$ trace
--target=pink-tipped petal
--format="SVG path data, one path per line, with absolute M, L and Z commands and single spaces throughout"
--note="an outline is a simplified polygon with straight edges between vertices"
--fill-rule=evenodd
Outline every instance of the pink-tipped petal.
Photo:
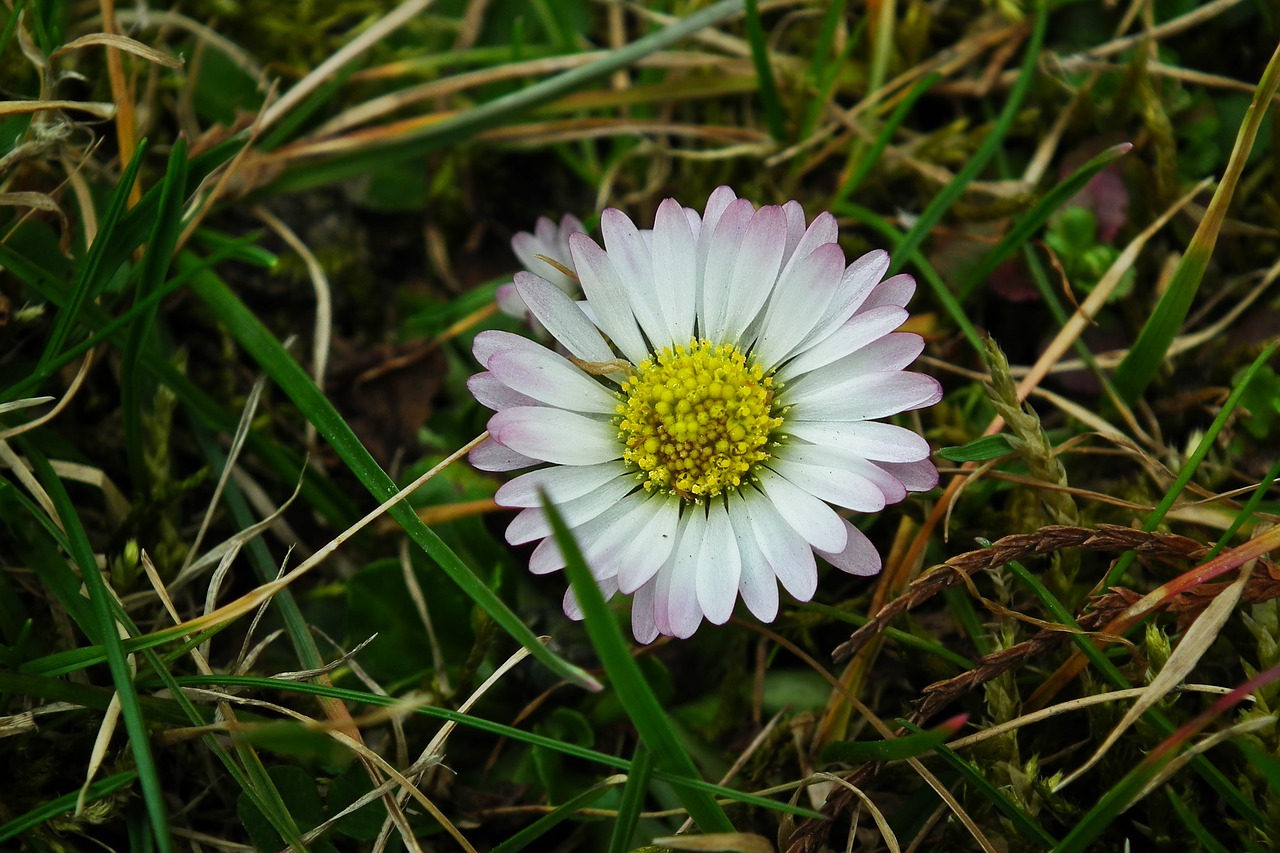
M 649 352 L 633 312 L 628 286 L 622 279 L 608 254 L 584 234 L 573 234 L 570 239 L 570 247 L 583 292 L 594 310 L 597 324 L 619 350 L 634 364 L 640 363 Z
M 877 462 L 876 465 L 903 483 L 904 487 L 910 492 L 921 492 L 928 491 L 937 486 L 939 478 L 938 470 L 929 459 L 919 461 L 898 463 L 894 462 Z
M 516 275 L 514 284 L 520 295 L 536 318 L 565 349 L 574 356 L 586 362 L 608 362 L 616 357 L 594 324 L 573 299 L 549 282 L 537 276 L 525 273 Z
M 472 466 L 482 471 L 499 472 L 515 470 L 539 464 L 539 460 L 519 453 L 496 442 L 492 438 L 488 438 L 471 451 L 467 457 Z
M 941 385 L 932 377 L 912 372 L 888 372 L 855 376 L 843 382 L 809 393 L 802 387 L 784 389 L 777 397 L 780 403 L 794 407 L 794 416 L 798 419 L 824 422 L 866 420 L 879 418 L 932 405 L 942 399 Z
M 478 403 L 495 411 L 513 407 L 538 405 L 537 401 L 510 388 L 490 372 L 483 372 L 469 377 L 467 384 L 469 390 Z
M 606 421 L 593 419 L 575 413 L 547 407 L 517 407 L 497 412 L 489 420 L 489 431 L 494 441 L 525 456 L 557 464 L 570 465 L 595 465 L 621 457 L 621 448 L 616 436 L 616 428 Z
M 858 313 L 866 312 L 882 306 L 889 305 L 900 307 L 906 307 L 916 290 L 916 283 L 913 277 L 907 274 L 898 274 L 882 281 L 875 287 L 858 309 Z
M 510 388 L 550 406 L 577 412 L 613 415 L 619 402 L 617 396 L 605 388 L 601 383 L 561 356 L 548 349 L 526 352 L 497 352 L 490 357 L 488 364 L 491 373 Z
M 910 462 L 926 459 L 931 452 L 927 441 L 914 432 L 895 425 L 871 421 L 830 422 L 825 423 L 787 420 L 786 431 L 792 436 L 829 449 L 844 449 L 873 461 Z
M 830 564 L 847 573 L 859 576 L 873 576 L 880 572 L 882 564 L 880 555 L 868 538 L 857 528 L 848 521 L 844 520 L 847 530 L 847 546 L 840 552 L 819 552 Z
M 760 487 L 779 514 L 802 538 L 816 548 L 832 551 L 842 550 L 845 545 L 845 534 L 839 518 L 830 506 L 774 471 L 763 469 L 759 475 Z

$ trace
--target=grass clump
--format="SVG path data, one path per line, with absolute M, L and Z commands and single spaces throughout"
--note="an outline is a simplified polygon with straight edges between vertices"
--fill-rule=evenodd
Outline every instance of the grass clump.
M 1271 850 L 1280 839 L 1280 753 L 1276 733 L 1279 467 L 1274 102 L 1280 69 L 1272 17 L 1255 4 L 661 2 L 631 6 L 585 2 L 200 4 L 164 9 L 12 1 L 0 14 L 0 594 L 0 767 L 0 845 L 17 849 L 580 850 L 1081 849 Z M 610 205 L 646 222 L 667 196 L 694 207 L 725 182 L 759 204 L 799 200 L 809 214 L 835 212 L 848 257 L 879 247 L 922 283 L 908 327 L 928 339 L 923 365 L 946 389 L 942 404 L 897 420 L 929 437 L 943 474 L 940 488 L 857 522 L 885 557 L 878 578 L 854 578 L 824 567 L 813 603 L 785 602 L 772 626 L 740 614 L 685 641 L 631 644 L 568 542 L 568 571 L 587 623 L 564 618 L 561 579 L 529 575 L 527 553 L 504 543 L 494 493 L 505 479 L 459 462 L 487 420 L 467 390 L 477 333 L 519 326 L 494 310 L 494 288 L 517 268 L 509 240 L 540 217 L 575 213 L 593 233 Z

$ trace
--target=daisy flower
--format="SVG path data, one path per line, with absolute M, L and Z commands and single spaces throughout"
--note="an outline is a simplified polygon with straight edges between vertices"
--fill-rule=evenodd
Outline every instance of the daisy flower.
M 539 217 L 533 232 L 519 232 L 511 240 L 512 249 L 526 271 L 537 274 L 574 298 L 582 295 L 577 280 L 562 270 L 573 270 L 568 238 L 572 234 L 585 231 L 581 220 L 567 213 L 558 226 L 548 217 Z M 545 339 L 545 328 L 533 317 L 513 282 L 498 286 L 494 299 L 502 312 L 528 323 L 538 336 Z
M 937 403 L 942 389 L 934 378 L 904 370 L 924 348 L 919 335 L 898 332 L 915 285 L 906 274 L 887 278 L 888 254 L 874 250 L 846 266 L 834 217 L 824 212 L 808 225 L 798 202 L 759 208 L 722 186 L 712 194 L 701 217 L 669 198 L 659 206 L 652 232 L 642 232 L 619 210 L 606 210 L 602 217 L 603 248 L 582 232 L 567 235 L 568 251 L 586 301 L 576 302 L 559 284 L 532 272 L 517 273 L 512 287 L 563 351 L 563 355 L 519 335 L 489 330 L 476 336 L 473 353 L 486 369 L 468 382 L 477 400 L 495 411 L 488 424 L 489 438 L 472 452 L 471 462 L 484 471 L 530 469 L 497 490 L 498 504 L 521 509 L 505 532 L 510 544 L 538 542 L 529 560 L 532 573 L 551 573 L 566 565 L 539 502 L 542 489 L 557 504 L 605 595 L 632 594 L 633 633 L 644 644 L 661 634 L 688 638 L 704 620 L 723 625 L 739 599 L 763 622 L 776 618 L 780 585 L 798 601 L 810 600 L 818 583 L 815 553 L 846 573 L 877 574 L 881 559 L 868 538 L 832 507 L 874 513 L 938 482 L 925 440 L 907 429 L 874 420 Z M 571 593 L 565 597 L 566 614 L 582 618 Z

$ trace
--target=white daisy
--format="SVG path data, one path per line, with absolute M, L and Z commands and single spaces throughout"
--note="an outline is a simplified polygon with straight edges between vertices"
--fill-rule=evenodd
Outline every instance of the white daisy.
M 582 221 L 567 213 L 558 225 L 546 217 L 539 217 L 534 232 L 519 232 L 511 240 L 512 249 L 526 271 L 537 274 L 571 296 L 576 298 L 582 295 L 576 279 L 565 273 L 564 269 L 573 270 L 568 239 L 572 233 L 585 232 Z M 513 282 L 498 286 L 494 299 L 502 312 L 528 323 L 541 338 L 545 338 L 545 330 L 531 314 Z
M 511 544 L 540 541 L 530 557 L 530 570 L 541 575 L 565 566 L 540 505 L 540 489 L 557 504 L 605 595 L 632 594 L 633 632 L 641 643 L 662 634 L 688 638 L 705 619 L 719 625 L 728 620 L 739 596 L 756 617 L 770 622 L 779 610 L 778 583 L 798 601 L 810 600 L 817 585 L 816 553 L 846 573 L 874 575 L 881 559 L 868 539 L 831 506 L 872 513 L 938 482 L 926 441 L 909 430 L 873 420 L 938 402 L 942 390 L 934 378 L 904 370 L 924 348 L 919 335 L 897 332 L 916 284 L 906 274 L 883 279 L 890 262 L 885 251 L 870 252 L 846 267 L 833 216 L 824 212 L 808 225 L 798 202 L 758 209 L 723 186 L 712 194 L 701 217 L 670 199 L 660 204 L 652 233 L 643 233 L 619 210 L 602 214 L 603 249 L 582 232 L 568 235 L 569 256 L 586 298 L 580 304 L 547 278 L 527 272 L 515 275 L 515 291 L 567 355 L 512 334 L 489 330 L 475 337 L 474 353 L 485 369 L 468 383 L 478 401 L 495 411 L 488 424 L 490 438 L 471 454 L 472 463 L 483 470 L 504 471 L 539 466 L 502 486 L 495 497 L 500 505 L 521 509 L 506 531 Z M 582 617 L 570 593 L 564 607 L 573 618 Z

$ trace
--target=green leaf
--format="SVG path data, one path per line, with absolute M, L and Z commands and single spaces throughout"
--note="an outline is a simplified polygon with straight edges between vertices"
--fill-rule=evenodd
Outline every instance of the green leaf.
M 336 815 L 371 791 L 373 786 L 365 766 L 359 763 L 354 763 L 329 784 L 327 799 L 330 815 Z M 361 841 L 373 841 L 378 835 L 387 816 L 386 806 L 380 798 L 370 802 L 353 812 L 335 821 L 333 827 L 336 832 Z
M 374 680 L 385 685 L 423 677 L 430 667 L 432 656 L 428 651 L 430 639 L 422 619 L 406 586 L 403 570 L 398 560 L 382 560 L 360 570 L 346 582 L 346 632 L 348 648 L 377 636 L 360 652 L 360 664 Z M 475 641 L 470 619 L 472 608 L 470 600 L 447 580 L 438 569 L 413 565 L 413 569 L 420 589 L 428 590 L 427 607 L 445 660 L 458 661 L 465 660 Z
M 1028 241 L 1061 206 L 1079 192 L 1094 176 L 1129 152 L 1133 146 L 1126 142 L 1111 147 L 1092 158 L 1042 197 L 1008 232 L 992 250 L 986 254 L 978 267 L 968 274 L 959 289 L 959 296 L 962 302 L 985 282 L 1002 262 L 1025 245 Z M 1076 248 L 1084 249 L 1091 245 L 1096 231 L 1096 220 L 1091 212 L 1082 208 L 1070 208 L 1081 212 L 1070 215 L 1077 220 L 1083 215 L 1088 221 L 1088 242 Z M 1084 239 L 1077 228 L 1069 234 L 1075 241 Z M 1065 224 L 1069 229 L 1072 221 Z
M 324 819 L 323 805 L 316 784 L 316 779 L 309 773 L 294 765 L 279 765 L 268 770 L 269 777 L 279 791 L 283 805 L 302 834 L 319 825 Z M 237 802 L 237 814 L 257 849 L 262 850 L 279 850 L 286 844 L 267 817 L 247 794 L 242 794 Z M 330 842 L 320 840 L 311 844 L 309 849 L 316 851 L 336 851 Z
M 1003 434 L 984 436 L 960 446 L 945 447 L 938 450 L 937 455 L 954 462 L 986 461 L 992 459 L 999 458 L 1015 452 L 1010 442 L 1009 437 Z

